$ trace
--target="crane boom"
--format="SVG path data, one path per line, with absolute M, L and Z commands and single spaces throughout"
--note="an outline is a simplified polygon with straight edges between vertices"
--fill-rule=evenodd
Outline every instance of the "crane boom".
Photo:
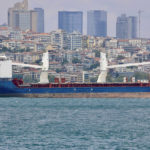
M 42 66 L 34 65 L 26 64 L 22 63 L 12 62 L 13 67 L 14 66 L 27 67 L 31 68 L 40 69 L 42 68 Z
M 117 68 L 129 67 L 133 66 L 137 66 L 150 65 L 150 62 L 144 62 L 140 63 L 133 63 L 123 64 L 117 65 L 107 66 L 108 69 Z

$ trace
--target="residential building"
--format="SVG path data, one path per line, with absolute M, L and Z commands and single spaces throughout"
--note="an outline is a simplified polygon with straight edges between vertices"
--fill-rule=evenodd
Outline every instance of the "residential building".
M 69 41 L 68 45 L 70 50 L 75 50 L 81 48 L 82 48 L 82 37 L 81 33 L 77 32 L 73 31 L 75 32 L 69 34 L 69 38 L 68 39 Z
M 10 37 L 9 36 L 9 35 L 12 30 L 12 28 L 10 27 L 4 26 L 0 26 L 0 36 Z
M 106 37 L 107 35 L 107 12 L 102 10 L 90 10 L 92 11 L 88 11 L 87 16 L 87 34 L 91 36 L 100 37 Z
M 58 29 L 61 29 L 69 33 L 71 33 L 75 31 L 80 32 L 82 35 L 83 17 L 83 12 L 79 11 L 59 11 L 58 14 Z
M 42 43 L 47 44 L 49 45 L 51 42 L 51 35 L 48 33 L 35 33 L 37 34 L 29 35 L 29 38 L 32 37 L 32 40 L 35 41 Z
M 88 48 L 88 36 L 82 36 L 82 48 Z
M 87 82 L 88 84 L 90 81 L 89 72 L 85 71 L 83 71 L 82 74 L 82 82 L 85 83 Z
M 19 40 L 17 41 L 22 40 L 23 40 L 24 37 L 23 36 L 22 31 L 18 30 L 12 30 L 11 32 L 10 30 L 9 37 L 11 40 Z
M 51 44 L 54 45 L 58 45 L 59 47 L 59 48 L 63 49 L 67 49 L 68 47 L 68 40 L 67 33 L 65 31 L 61 30 L 59 30 L 51 32 Z
M 118 46 L 118 40 L 116 39 L 112 39 L 110 40 L 106 40 L 105 43 L 105 47 L 108 48 L 117 48 Z

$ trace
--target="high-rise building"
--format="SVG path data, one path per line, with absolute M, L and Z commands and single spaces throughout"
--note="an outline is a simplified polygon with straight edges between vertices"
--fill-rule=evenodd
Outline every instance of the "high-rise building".
M 90 10 L 92 11 L 88 11 L 87 16 L 87 34 L 91 36 L 102 37 L 106 37 L 107 35 L 107 12 L 102 10 Z
M 128 18 L 129 24 L 129 38 L 137 38 L 137 25 L 138 27 L 137 23 L 138 25 L 137 21 L 137 17 L 133 16 L 131 16 Z
M 13 6 L 15 7 L 9 8 L 8 13 L 8 26 L 11 27 L 19 29 L 24 31 L 26 30 L 30 30 L 34 32 L 44 32 L 44 10 L 41 8 L 35 8 L 35 10 L 28 10 L 28 0 L 25 0 L 21 3 L 17 3 Z
M 69 33 L 71 33 L 75 31 L 80 32 L 82 35 L 83 21 L 83 12 L 77 11 L 59 11 L 58 14 L 58 28 L 63 30 Z
M 116 29 L 116 37 L 119 38 L 124 39 L 128 39 L 128 19 L 126 15 L 124 14 L 121 15 L 121 16 L 117 18 Z
M 37 13 L 37 32 L 42 33 L 44 33 L 44 9 L 40 8 L 36 8 L 34 9 Z
M 34 32 L 38 32 L 38 13 L 36 11 L 32 10 L 30 10 L 30 30 Z
M 28 10 L 28 0 L 25 0 L 22 2 L 15 3 L 14 7 L 8 9 L 8 25 L 11 27 L 13 27 L 15 23 L 14 16 L 14 11 L 24 10 Z
M 121 16 L 117 18 L 116 29 L 116 37 L 119 38 L 124 39 L 128 39 L 137 38 L 137 17 L 133 16 L 127 17 L 126 14 L 122 14 Z
M 28 29 L 30 30 L 31 28 L 31 22 L 30 15 L 30 11 L 26 10 L 14 10 L 13 13 L 13 23 L 12 27 L 19 29 L 24 30 L 24 31 Z

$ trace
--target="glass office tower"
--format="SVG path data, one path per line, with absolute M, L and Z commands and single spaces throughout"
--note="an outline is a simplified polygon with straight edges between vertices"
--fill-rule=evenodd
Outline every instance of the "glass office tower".
M 42 33 L 44 33 L 44 9 L 40 8 L 34 8 L 34 9 L 37 13 L 37 32 Z
M 75 31 L 80 32 L 82 35 L 83 17 L 83 12 L 77 11 L 59 11 L 58 14 L 58 28 L 63 30 L 69 33 L 71 33 Z
M 137 17 L 133 16 L 127 17 L 126 14 L 123 14 L 117 18 L 116 29 L 116 37 L 122 39 L 128 39 L 137 38 Z
M 91 36 L 100 37 L 106 37 L 107 35 L 107 12 L 102 10 L 90 10 L 92 11 L 88 11 L 87 16 L 87 34 Z

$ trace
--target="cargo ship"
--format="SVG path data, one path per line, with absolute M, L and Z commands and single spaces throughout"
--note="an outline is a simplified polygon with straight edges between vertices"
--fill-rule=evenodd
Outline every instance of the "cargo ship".
M 44 98 L 42 97 L 51 98 L 123 98 L 130 98 L 128 97 L 137 98 L 150 98 L 150 82 L 146 83 L 106 83 L 107 70 L 110 66 L 107 65 L 106 55 L 102 53 L 100 62 L 101 64 L 100 68 L 101 70 L 97 83 L 66 83 L 64 78 L 60 81 L 57 79 L 55 79 L 55 83 L 49 83 L 48 80 L 48 72 L 47 72 L 49 64 L 48 52 L 44 54 L 43 59 L 43 66 L 37 66 L 32 65 L 31 67 L 37 67 L 42 68 L 42 72 L 40 78 L 40 82 L 36 83 L 24 84 L 23 80 L 19 79 L 12 79 L 12 66 L 14 63 L 13 64 L 11 60 L 8 60 L 4 57 L 0 57 L 0 97 L 35 97 Z M 18 64 L 18 65 L 22 66 L 24 65 L 22 64 Z M 130 67 L 131 64 L 126 65 Z M 138 65 L 139 64 L 134 64 L 134 66 Z M 148 64 L 148 62 L 145 63 Z M 114 67 L 113 65 L 112 68 Z

